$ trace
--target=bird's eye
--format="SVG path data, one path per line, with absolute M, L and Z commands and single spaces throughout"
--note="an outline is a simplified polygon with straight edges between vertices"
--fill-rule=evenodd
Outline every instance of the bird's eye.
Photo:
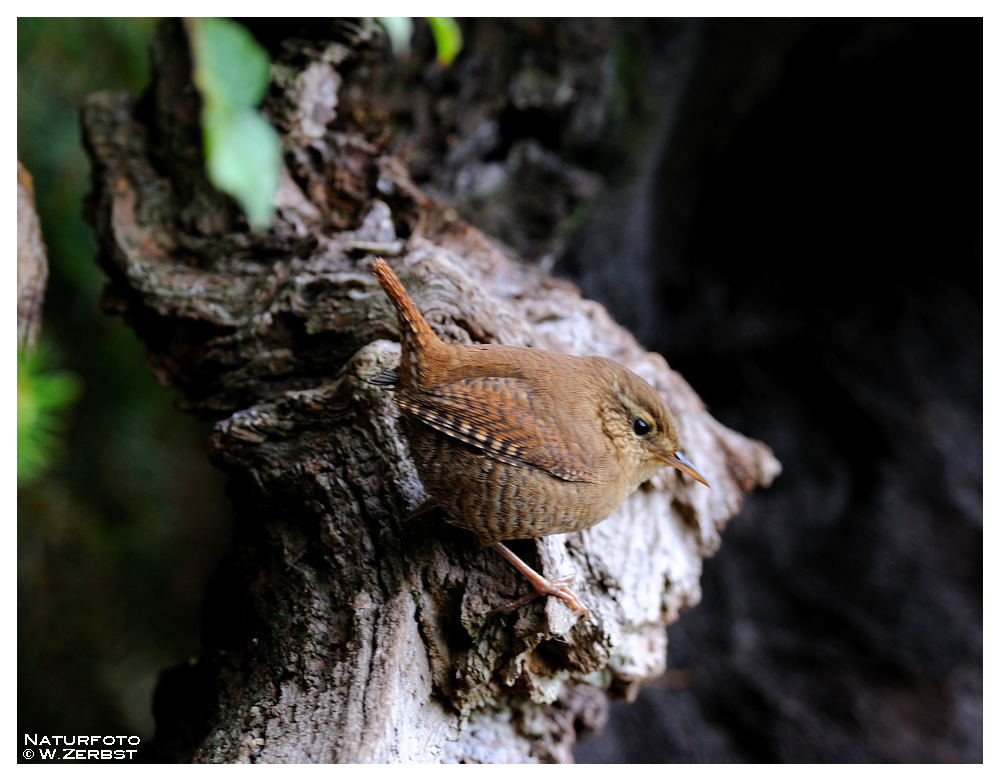
M 639 436 L 644 436 L 650 432 L 653 429 L 647 421 L 637 416 L 632 423 L 632 427 L 635 434 Z

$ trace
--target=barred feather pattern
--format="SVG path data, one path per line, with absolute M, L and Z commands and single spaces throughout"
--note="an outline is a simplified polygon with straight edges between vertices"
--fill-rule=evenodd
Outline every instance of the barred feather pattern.
M 450 523 L 475 533 L 484 545 L 511 539 L 531 539 L 550 534 L 571 532 L 588 528 L 606 518 L 624 498 L 624 490 L 598 483 L 564 481 L 541 469 L 484 457 L 481 449 L 450 436 L 445 436 L 416 417 L 403 415 L 403 426 L 415 464 L 427 491 L 445 511 Z
M 572 423 L 560 419 L 532 394 L 530 385 L 526 380 L 509 377 L 476 377 L 438 384 L 430 390 L 402 391 L 395 400 L 399 408 L 434 429 L 477 448 L 498 461 L 519 466 L 533 466 L 565 481 L 578 482 L 593 481 L 595 477 L 586 465 L 586 454 L 579 446 L 582 436 L 572 437 Z
M 401 384 L 405 386 L 411 384 L 424 385 L 426 369 L 421 360 L 421 356 L 424 352 L 440 342 L 420 312 L 396 275 L 383 259 L 377 258 L 372 265 L 371 270 L 397 311 L 400 331 L 402 355 L 398 372 Z

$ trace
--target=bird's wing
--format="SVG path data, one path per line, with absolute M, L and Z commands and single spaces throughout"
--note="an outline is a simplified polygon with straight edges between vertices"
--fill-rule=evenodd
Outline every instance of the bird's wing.
M 578 424 L 542 403 L 525 380 L 507 377 L 477 377 L 438 384 L 431 390 L 404 390 L 397 394 L 396 401 L 401 410 L 436 430 L 479 449 L 492 458 L 505 463 L 542 469 L 563 480 L 589 483 L 597 478 L 591 464 L 595 454 L 585 452 Z

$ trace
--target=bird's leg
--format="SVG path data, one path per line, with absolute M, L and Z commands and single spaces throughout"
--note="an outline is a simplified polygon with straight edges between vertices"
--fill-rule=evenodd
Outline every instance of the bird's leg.
M 541 595 L 551 595 L 565 600 L 573 611 L 580 615 L 584 615 L 588 612 L 575 595 L 567 586 L 573 579 L 572 575 L 550 579 L 545 578 L 529 566 L 503 544 L 498 542 L 492 546 L 530 581 L 537 593 L 526 596 L 502 608 L 503 612 L 509 612 Z

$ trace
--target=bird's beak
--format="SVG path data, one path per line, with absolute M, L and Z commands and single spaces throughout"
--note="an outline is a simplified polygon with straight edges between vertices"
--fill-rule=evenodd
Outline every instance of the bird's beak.
M 710 487 L 709 483 L 704 479 L 693 465 L 681 451 L 674 451 L 673 454 L 668 454 L 660 455 L 659 458 L 668 464 L 687 474 L 695 480 L 701 483 L 707 487 Z

